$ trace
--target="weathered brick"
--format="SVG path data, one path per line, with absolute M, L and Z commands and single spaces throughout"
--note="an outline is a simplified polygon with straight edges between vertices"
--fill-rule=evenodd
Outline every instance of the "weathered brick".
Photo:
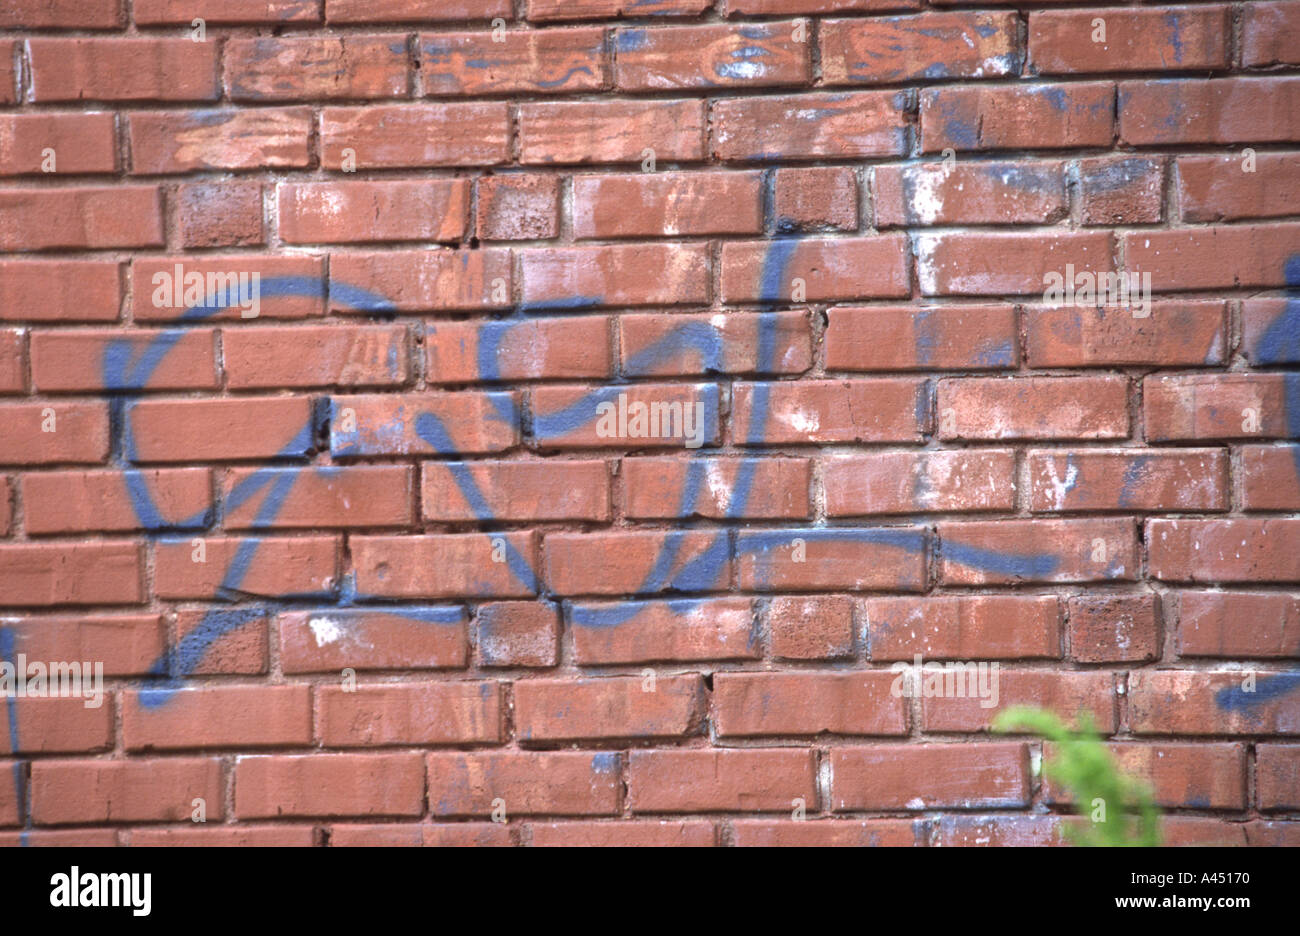
M 822 20 L 819 25 L 819 47 L 823 78 L 827 85 L 906 81 L 919 79 L 992 77 L 1013 74 L 1019 71 L 1020 57 L 1017 52 L 1017 20 L 1014 13 L 973 13 L 940 12 L 904 17 L 886 17 L 866 19 Z

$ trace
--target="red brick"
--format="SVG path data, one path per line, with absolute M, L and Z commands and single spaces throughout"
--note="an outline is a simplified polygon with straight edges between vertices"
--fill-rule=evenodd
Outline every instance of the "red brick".
M 233 277 L 245 276 L 250 291 L 255 273 L 261 294 L 256 309 L 257 317 L 276 319 L 294 319 L 322 316 L 325 310 L 326 280 L 322 258 L 305 256 L 211 255 L 160 258 L 136 258 L 132 264 L 134 284 L 131 313 L 136 322 L 153 322 L 201 319 L 205 321 L 247 321 L 254 310 L 232 300 L 228 285 Z M 178 264 L 181 269 L 181 281 L 196 274 L 205 278 L 202 302 L 188 307 L 175 305 L 174 283 Z M 208 296 L 207 283 L 213 281 L 212 296 Z
M 991 439 L 1104 439 L 1125 438 L 1129 435 L 1128 386 L 1127 378 L 1107 375 L 1093 377 L 955 378 L 938 381 L 936 408 L 939 438 L 945 440 Z
M 772 241 L 745 241 L 724 243 L 721 254 L 721 289 L 723 302 L 812 302 L 908 296 L 910 291 L 905 242 L 901 235 L 879 235 L 857 239 L 810 239 L 790 243 L 787 248 L 777 248 Z M 783 261 L 779 283 L 769 278 L 774 256 Z
M 230 38 L 224 43 L 225 87 L 231 100 L 250 102 L 319 99 L 371 99 L 404 97 L 408 94 L 409 66 L 405 35 L 374 37 L 348 35 L 339 37 L 286 38 L 282 37 Z
M 423 34 L 419 37 L 420 73 L 424 94 L 431 96 L 500 94 L 505 93 L 566 93 L 601 91 L 606 81 L 607 56 L 604 30 L 597 28 L 578 28 L 554 31 L 518 30 L 468 33 L 464 32 Z
M 26 342 L 24 330 L 0 330 L 0 394 L 21 394 L 26 393 L 28 372 Z
M 621 175 L 579 175 L 573 179 L 573 235 L 580 239 L 599 239 L 646 236 L 650 237 L 719 234 L 759 234 L 763 228 L 760 204 L 761 174 L 756 172 L 665 172 Z
M 1028 455 L 1030 509 L 1037 512 L 1086 511 L 1090 512 L 1141 511 L 1181 512 L 1226 510 L 1229 506 L 1229 467 L 1227 453 L 1218 449 L 1182 449 L 1175 451 L 1134 449 L 1097 450 L 1029 451 Z
M 31 73 L 31 100 L 40 103 L 92 100 L 113 101 L 215 101 L 221 93 L 218 71 L 218 44 L 214 42 L 195 43 L 186 38 L 144 38 L 115 36 L 111 38 L 34 38 L 27 41 Z
M 638 457 L 623 460 L 622 467 L 625 512 L 628 517 L 643 519 L 667 519 L 685 517 L 701 517 L 713 519 L 756 518 L 809 518 L 811 510 L 809 492 L 812 476 L 811 461 L 778 457 L 755 459 L 692 459 L 688 461 L 672 457 Z M 733 491 L 745 490 L 745 504 L 733 503 Z M 687 491 L 692 493 L 694 499 L 686 503 Z
M 866 590 L 919 591 L 924 587 L 926 576 L 926 537 L 924 529 L 913 527 L 870 528 L 836 528 L 778 529 L 739 533 L 736 540 L 738 585 L 741 589 L 765 591 L 834 590 Z
M 519 739 L 523 742 L 550 742 L 587 739 L 679 738 L 702 733 L 706 705 L 703 678 L 696 673 L 650 679 L 640 676 L 593 679 L 532 679 L 517 681 L 514 686 L 514 717 Z
M 766 610 L 766 622 L 770 637 L 772 655 L 778 659 L 803 660 L 853 657 L 855 640 L 854 603 L 846 596 L 778 596 L 771 599 Z
M 1190 376 L 1151 376 L 1143 380 L 1143 419 L 1147 441 L 1174 441 L 1178 440 L 1287 438 L 1296 434 L 1289 420 L 1287 385 L 1282 375 L 1250 374 L 1209 374 Z
M 280 665 L 285 674 L 317 672 L 339 672 L 347 667 L 358 671 L 454 668 L 464 667 L 468 659 L 468 630 L 465 612 L 458 607 L 404 607 L 355 609 L 324 608 L 317 611 L 294 611 L 283 613 L 278 618 Z
M 36 697 L 12 698 L 13 689 L 7 688 L 6 707 L 9 711 L 11 731 L 0 737 L 0 756 L 24 753 L 78 753 L 109 749 L 113 744 L 113 701 L 111 692 L 103 692 L 95 706 L 95 697 L 88 695 L 66 698 L 52 697 L 48 698 Z M 84 685 L 92 685 L 94 672 L 91 661 L 77 663 Z M 51 663 L 49 692 L 58 692 L 61 679 Z
M 802 373 L 812 366 L 812 345 L 809 316 L 802 311 L 756 314 L 683 314 L 668 316 L 651 313 L 622 315 L 619 320 L 619 336 L 623 373 L 629 376 L 663 376 L 760 373 Z
M 1106 745 L 1120 771 L 1151 787 L 1156 805 L 1164 807 L 1190 807 L 1204 809 L 1245 809 L 1245 763 L 1243 746 L 1235 744 L 1177 744 L 1122 743 Z M 1068 803 L 1073 800 L 1068 793 L 1049 781 L 1044 788 L 1049 803 Z M 1044 744 L 1044 760 L 1048 765 L 1059 756 L 1059 745 Z
M 164 239 L 160 190 L 149 186 L 5 190 L 0 192 L 0 250 L 15 251 L 162 247 Z
M 609 319 L 603 316 L 574 316 L 576 317 L 430 322 L 425 325 L 426 382 L 440 384 L 451 384 L 509 380 L 600 378 L 611 376 L 613 368 L 609 337 Z M 480 354 L 490 362 L 490 372 L 483 373 Z
M 1155 9 L 1055 10 L 1034 12 L 1030 15 L 1028 37 L 1031 65 L 1041 74 L 1143 71 L 1207 70 L 1229 66 L 1230 7 L 1222 5 L 1192 7 L 1162 7 Z M 1104 40 L 1097 42 L 1096 19 L 1104 21 Z
M 330 847 L 383 846 L 469 847 L 510 846 L 514 844 L 509 826 L 493 822 L 470 822 L 436 824 L 416 823 L 359 825 L 333 825 L 330 831 Z
M 148 330 L 73 329 L 34 332 L 31 339 L 32 381 L 38 392 L 91 391 L 133 389 L 164 390 L 217 388 L 215 331 L 211 329 L 193 329 L 161 339 L 159 332 Z M 167 352 L 151 369 L 144 363 L 163 346 Z
M 1136 580 L 1141 572 L 1136 530 L 1131 519 L 1050 520 L 1045 519 L 938 523 L 940 546 L 940 578 L 945 584 L 960 585 L 1017 584 L 1021 582 L 1065 583 Z
M 161 616 L 156 614 L 93 614 L 68 616 L 9 618 L 4 626 L 13 636 L 16 648 L 32 660 L 89 660 L 103 664 L 105 677 L 145 675 L 160 657 L 165 645 L 165 627 Z
M 555 604 L 545 601 L 521 602 L 497 602 L 481 605 L 476 616 L 476 641 L 479 665 L 486 667 L 552 667 L 558 663 L 559 611 Z
M 1300 846 L 1300 822 L 1275 821 L 1271 822 L 1253 821 L 1244 824 L 1245 834 L 1248 844 L 1254 846 Z
M 17 78 L 19 66 L 17 56 L 18 43 L 13 40 L 1 40 L 0 45 L 0 103 L 7 104 L 17 103 Z
M 1242 508 L 1249 511 L 1266 510 L 1300 510 L 1300 474 L 1297 467 L 1300 463 L 1300 446 L 1242 446 L 1241 454 Z
M 464 251 L 445 249 L 374 253 L 342 253 L 330 255 L 331 290 L 330 305 L 332 310 L 350 312 L 460 311 L 505 308 L 510 305 L 512 275 L 509 251 L 494 249 Z
M 1019 355 L 1015 308 L 1011 305 L 957 305 L 924 307 L 904 306 L 837 307 L 827 311 L 828 322 L 824 335 L 827 369 L 836 371 L 959 370 L 999 369 L 1015 366 Z
M 936 153 L 948 148 L 959 150 L 1051 149 L 1081 147 L 1109 147 L 1113 140 L 1113 117 L 1114 85 L 1108 82 L 1083 82 L 1079 83 L 984 87 L 976 85 L 923 89 L 920 94 L 921 144 L 923 153 Z
M 623 821 L 606 822 L 597 821 L 537 824 L 531 825 L 532 837 L 531 844 L 535 847 L 711 847 L 716 844 L 714 826 L 708 821 L 665 821 Z
M 1076 596 L 1069 599 L 1069 637 L 1071 658 L 1084 663 L 1151 661 L 1159 657 L 1161 648 L 1161 602 L 1156 594 L 1146 593 L 1135 595 Z
M 1300 155 L 1263 153 L 1256 155 L 1252 171 L 1245 171 L 1245 158 L 1239 154 L 1227 157 L 1209 156 L 1180 157 L 1177 161 L 1179 202 L 1183 219 L 1189 221 L 1214 222 L 1247 218 L 1284 217 L 1300 213 Z
M 427 755 L 430 812 L 435 816 L 487 816 L 503 802 L 507 816 L 536 814 L 553 815 L 613 815 L 619 813 L 620 785 L 619 754 L 610 752 L 528 752 L 506 751 L 477 753 L 435 753 Z
M 732 827 L 733 844 L 738 847 L 891 847 L 916 845 L 918 829 L 911 820 L 891 819 L 873 819 L 869 820 L 781 821 L 744 820 L 735 822 Z
M 1034 368 L 1077 367 L 1148 366 L 1152 367 L 1222 365 L 1227 361 L 1227 332 L 1224 301 L 1151 302 L 1147 318 L 1136 317 L 1137 308 L 1083 308 L 1076 306 L 1025 307 L 1026 361 Z
M 538 446 L 547 450 L 561 448 L 682 448 L 692 450 L 716 444 L 719 437 L 719 390 L 715 384 L 643 384 L 595 389 L 579 386 L 541 386 L 532 391 L 533 432 Z M 628 415 L 620 419 L 624 407 Z
M 995 815 L 982 816 L 948 815 L 940 817 L 936 824 L 934 845 L 954 847 L 1035 847 L 1058 846 L 1068 844 L 1064 834 L 1067 820 L 1054 815 Z
M 1009 742 L 980 744 L 932 744 L 886 745 L 831 749 L 830 758 L 832 781 L 831 808 L 837 811 L 954 808 L 968 809 L 1025 806 L 1030 801 L 1028 746 Z
M 320 119 L 321 164 L 325 168 L 338 171 L 351 156 L 358 170 L 375 169 L 498 165 L 508 161 L 510 128 L 508 104 L 490 101 L 435 104 L 375 105 L 363 107 L 329 107 L 322 109 Z
M 918 692 L 922 693 L 922 725 L 926 732 L 973 732 L 989 730 L 995 716 L 1004 709 L 1021 706 L 1041 708 L 1057 713 L 1073 725 L 1081 712 L 1090 712 L 1095 727 L 1103 734 L 1112 734 L 1117 726 L 1115 707 L 1116 695 L 1111 673 L 1014 670 L 1002 669 L 995 673 L 977 673 L 973 664 L 957 664 L 964 668 L 939 674 L 936 663 L 933 673 L 928 667 L 921 672 Z M 930 679 L 943 680 L 942 691 L 931 695 Z
M 439 598 L 479 597 L 484 598 L 533 596 L 537 591 L 534 571 L 538 568 L 536 535 L 530 532 L 481 534 L 405 536 L 355 536 L 350 539 L 358 593 L 372 597 Z
M 999 296 L 1011 293 L 1043 295 L 1051 282 L 1050 275 L 1067 276 L 1070 268 L 1095 275 L 1114 271 L 1112 235 L 1108 232 L 1068 232 L 1052 235 L 1040 233 L 988 233 L 984 232 L 928 233 L 916 235 L 915 244 L 920 292 L 926 296 Z M 1009 266 L 1004 259 L 1015 255 L 1017 263 Z
M 1284 735 L 1300 733 L 1300 697 L 1295 692 L 1295 674 L 1242 671 L 1215 672 L 1181 670 L 1132 671 L 1129 677 L 1129 724 L 1134 735 Z M 1249 691 L 1245 688 L 1249 678 L 1254 678 L 1254 689 Z
M 0 826 L 17 826 L 23 823 L 25 808 L 19 801 L 22 792 L 17 782 L 8 782 L 0 786 Z M 23 770 L 23 763 L 16 761 L 10 762 L 0 761 L 0 768 L 5 770 L 16 781 L 18 776 L 17 771 Z M 18 839 L 18 844 L 22 844 L 23 839 L 20 835 Z
M 518 107 L 519 161 L 527 165 L 614 163 L 639 163 L 645 160 L 649 149 L 655 161 L 693 161 L 704 159 L 706 126 L 704 101 L 672 101 L 598 100 L 594 101 L 521 103 Z
M 222 826 L 204 826 L 200 825 L 141 829 L 133 829 L 129 834 L 129 845 L 135 847 L 309 847 L 314 845 L 314 829 L 310 826 L 241 824 Z
M 846 167 L 781 168 L 775 172 L 774 203 L 777 230 L 782 232 L 801 230 L 856 230 L 859 224 L 858 183 L 854 171 Z
M 811 809 L 816 802 L 815 767 L 813 752 L 806 749 L 770 749 L 740 750 L 634 750 L 629 754 L 628 799 L 632 813 L 755 812 L 784 812 L 794 809 L 798 799 Z
M 907 81 L 936 78 L 976 78 L 1018 74 L 1021 59 L 1017 49 L 1017 19 L 1015 13 L 966 12 L 958 13 L 937 12 L 915 16 L 821 21 L 819 27 L 819 51 L 825 85 Z
M 11 490 L 11 485 L 7 478 L 0 481 L 0 536 L 8 536 L 12 528 L 13 510 Z
M 1080 212 L 1082 222 L 1086 225 L 1157 223 L 1163 219 L 1165 161 L 1160 158 L 1129 156 L 1084 158 L 1078 163 Z
M 830 517 L 974 511 L 1013 511 L 1015 506 L 1015 456 L 1011 450 L 963 450 L 959 451 L 896 452 L 838 456 L 825 460 L 823 470 L 826 515 Z
M 322 816 L 419 816 L 424 810 L 424 771 L 420 756 L 414 753 L 385 754 L 318 754 L 294 756 L 276 755 L 246 756 L 237 758 L 235 764 L 235 814 L 239 820 L 267 818 L 302 818 Z
M 223 486 L 223 500 L 226 506 L 224 526 L 228 530 L 251 529 L 306 529 L 408 526 L 414 521 L 413 489 L 415 471 L 409 466 L 387 465 L 357 465 L 301 468 L 234 468 L 227 473 Z
M 118 532 L 140 530 L 203 528 L 212 522 L 213 504 L 211 472 L 205 468 L 149 469 L 129 477 L 120 469 L 97 471 L 72 471 L 23 475 L 21 484 L 25 526 L 28 534 L 79 533 L 94 531 Z M 141 505 L 140 490 L 146 492 L 148 508 Z
M 116 134 L 114 117 L 111 113 L 51 114 L 13 114 L 0 116 L 0 130 L 7 144 L 0 154 L 0 175 L 32 175 L 45 173 L 49 164 L 45 158 L 53 151 L 53 172 L 58 174 L 111 173 L 116 170 Z
M 725 597 L 713 599 L 688 599 L 572 604 L 567 611 L 573 641 L 574 661 L 581 666 L 662 661 L 694 661 L 759 658 L 762 654 L 750 598 Z
M 262 675 L 269 671 L 269 645 L 270 613 L 260 609 L 232 608 L 208 608 L 197 610 L 182 610 L 177 612 L 175 629 L 178 646 L 187 647 L 197 640 L 202 648 L 201 658 L 194 659 L 195 653 L 185 660 L 183 667 L 186 676 L 219 675 Z
M 1295 779 L 1300 773 L 1300 745 L 1279 745 L 1267 744 L 1256 747 L 1256 776 L 1258 805 L 1261 810 L 1292 810 L 1300 808 L 1300 793 L 1297 789 Z M 1237 789 L 1239 794 L 1241 787 L 1240 783 Z
M 173 206 L 182 246 L 189 248 L 201 248 L 262 245 L 265 241 L 263 227 L 263 190 L 260 184 L 224 180 L 219 182 L 196 182 L 179 185 Z
M 358 396 L 336 396 L 331 399 L 330 450 L 335 457 L 429 453 L 464 454 L 501 451 L 514 447 L 519 440 L 517 395 L 510 393 L 484 393 L 460 391 Z M 431 434 L 438 425 L 451 438 L 452 451 L 439 451 L 439 436 Z
M 1146 536 L 1149 553 L 1149 569 L 1152 577 L 1165 581 L 1234 583 L 1300 581 L 1300 519 L 1287 517 L 1274 519 L 1240 518 L 1212 520 L 1148 520 Z
M 733 393 L 732 438 L 745 445 L 802 444 L 852 442 L 919 442 L 928 424 L 928 398 L 925 381 L 906 378 L 879 378 L 866 380 L 816 380 L 767 384 L 735 383 Z M 754 426 L 755 413 L 764 421 Z
M 205 800 L 208 821 L 224 819 L 221 762 L 214 758 L 149 758 L 134 760 L 39 760 L 31 765 L 32 816 L 38 825 L 167 821 L 189 820 L 194 809 L 193 800 L 199 798 Z
M 1300 250 L 1300 223 L 1222 227 L 1203 227 L 1164 231 L 1132 232 L 1124 235 L 1128 268 L 1150 274 L 1156 290 L 1182 290 L 1286 286 L 1286 267 L 1290 257 Z
M 411 373 L 406 330 L 403 326 L 355 326 L 332 324 L 328 326 L 303 328 L 279 327 L 225 329 L 222 334 L 223 362 L 228 384 L 233 389 L 258 389 L 288 387 L 363 386 L 400 386 L 408 381 Z
M 1300 363 L 1300 347 L 1288 337 L 1294 333 L 1287 324 L 1297 312 L 1289 299 L 1281 297 L 1260 297 L 1243 300 L 1240 307 L 1242 352 L 1246 359 L 1257 364 Z
M 523 304 L 527 309 L 568 308 L 594 306 L 703 304 L 708 302 L 710 291 L 710 257 L 706 244 L 637 244 L 527 249 L 520 254 Z M 643 270 L 656 270 L 654 280 L 645 277 Z
M 1063 162 L 1058 161 L 1036 162 L 923 163 L 900 166 L 879 166 L 874 169 L 872 191 L 877 226 L 918 226 L 938 224 L 1027 224 L 1050 223 L 1063 217 L 1068 209 Z
M 810 13 L 817 14 L 830 12 L 908 10 L 915 9 L 921 6 L 921 0 L 728 0 L 727 8 L 729 15 L 771 15 L 787 13 Z M 568 2 L 568 0 L 553 0 L 553 2 Z
M 526 10 L 529 21 L 550 21 L 597 18 L 609 18 L 641 15 L 638 10 L 645 5 L 643 0 L 569 0 L 527 0 Z M 712 6 L 710 0 L 653 0 L 653 16 L 696 15 Z
M 545 579 L 550 589 L 558 595 L 618 595 L 652 593 L 669 588 L 680 591 L 703 591 L 725 587 L 731 575 L 726 534 L 708 530 L 693 530 L 668 533 L 646 530 L 595 533 L 549 533 L 545 541 L 546 565 Z M 671 559 L 666 568 L 659 567 L 663 556 Z
M 1300 24 L 1300 9 L 1293 2 L 1257 2 L 1250 4 L 1243 9 L 1241 42 L 1242 46 L 1242 64 L 1248 67 L 1270 66 L 1276 64 L 1300 64 Z
M 7 260 L 0 262 L 0 321 L 67 322 L 111 322 L 118 318 L 121 299 L 121 263 L 92 260 Z
M 325 0 L 326 20 L 332 24 L 371 22 L 395 22 L 485 20 L 496 17 L 510 18 L 512 14 L 512 0 Z
M 462 744 L 502 741 L 501 685 L 497 683 L 460 682 L 417 684 L 360 685 L 352 687 L 322 686 L 316 689 L 315 717 L 319 741 L 327 747 Z
M 13 0 L 0 11 L 0 28 L 35 29 L 109 29 L 120 28 L 124 23 L 120 3 L 116 0 Z
M 199 547 L 191 539 L 161 540 L 155 544 L 154 592 L 160 598 L 207 600 L 227 600 L 248 596 L 276 597 L 322 595 L 331 591 L 337 582 L 338 539 L 326 536 L 296 538 L 282 537 L 264 537 L 256 539 L 201 537 L 205 562 L 193 561 Z M 246 556 L 251 548 L 256 560 L 239 562 L 239 556 Z
M 476 235 L 484 240 L 526 240 L 555 238 L 559 232 L 559 184 L 557 176 L 532 173 L 480 177 L 476 182 L 477 204 Z
M 893 675 L 885 672 L 856 673 L 786 672 L 782 673 L 724 673 L 715 675 L 713 699 L 715 725 L 718 736 L 809 736 L 827 732 L 838 735 L 903 735 L 908 731 L 905 700 L 890 692 Z
M 471 190 L 468 180 L 430 180 L 422 181 L 337 182 L 280 185 L 278 190 L 280 234 L 286 244 L 403 241 L 437 241 L 455 243 L 465 235 Z
M 918 653 L 925 659 L 958 660 L 1060 658 L 1061 603 L 1055 595 L 978 595 L 974 596 L 885 597 L 867 598 L 864 607 L 869 656 L 874 661 L 902 660 L 911 663 Z
M 264 23 L 270 25 L 285 23 L 320 23 L 320 0 L 133 0 L 133 15 L 136 25 L 190 25 L 194 17 L 201 17 L 209 23 L 226 24 Z
M 1119 84 L 1117 110 L 1120 141 L 1135 146 L 1174 144 L 1213 143 L 1235 146 L 1256 142 L 1287 142 L 1300 133 L 1300 76 L 1234 77 L 1207 80 L 1155 81 L 1126 81 Z
M 483 510 L 495 521 L 579 520 L 606 521 L 610 516 L 609 469 L 605 462 L 598 460 L 538 460 L 530 461 L 427 462 L 422 465 L 422 503 L 424 519 L 433 522 L 471 522 L 484 519 Z
M 127 751 L 302 746 L 312 742 L 310 689 L 307 685 L 284 686 L 214 686 L 190 689 L 129 691 L 123 695 L 122 719 L 123 743 Z
M 614 34 L 616 86 L 620 90 L 640 91 L 726 87 L 753 87 L 806 84 L 813 78 L 809 51 L 811 24 L 801 21 L 750 23 L 742 28 L 730 23 L 658 28 L 620 27 Z M 805 39 L 795 35 L 802 28 Z
M 119 835 L 112 829 L 92 829 L 37 830 L 0 834 L 0 847 L 76 847 L 80 848 L 93 847 L 97 848 L 114 847 L 117 843 Z
M 906 113 L 907 94 L 885 90 L 828 94 L 727 98 L 714 101 L 712 108 L 712 152 L 717 158 L 729 161 L 756 161 L 829 158 L 846 159 L 903 155 L 909 148 Z
M 307 107 L 287 108 L 229 109 L 188 112 L 136 112 L 127 116 L 131 144 L 132 172 L 138 175 L 186 173 L 195 170 L 230 170 L 306 168 L 310 161 L 311 111 Z
M 1247 844 L 1247 828 L 1254 826 L 1264 826 L 1264 823 L 1240 823 L 1208 818 L 1185 816 L 1167 816 L 1161 821 L 1160 830 L 1163 847 L 1222 847 L 1243 846 Z
M 131 405 L 125 415 L 132 441 L 131 460 L 139 462 L 185 462 L 199 460 L 232 460 L 303 455 L 311 448 L 311 400 L 305 397 L 242 397 L 235 399 L 170 399 L 144 400 Z
M 142 584 L 142 566 L 139 546 L 134 542 L 98 541 L 82 543 L 14 544 L 0 545 L 0 577 L 6 584 L 4 595 L 0 595 L 0 606 L 25 607 L 72 605 L 139 604 L 145 599 Z
M 95 402 L 83 403 L 17 403 L 0 405 L 0 464 L 31 465 L 62 463 L 96 463 L 105 461 L 109 450 L 108 410 L 104 404 Z
M 1253 592 L 1183 591 L 1178 596 L 1179 613 L 1178 653 L 1180 657 L 1268 658 L 1289 656 L 1300 642 L 1300 599 L 1296 595 L 1272 592 Z

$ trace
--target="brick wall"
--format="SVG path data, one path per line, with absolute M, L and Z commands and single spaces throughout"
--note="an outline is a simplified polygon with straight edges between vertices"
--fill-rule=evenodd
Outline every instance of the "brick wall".
M 1041 742 L 989 733 L 990 699 L 898 693 L 900 661 L 997 663 L 999 701 L 1091 712 L 1125 767 L 1153 784 L 1171 843 L 1300 844 L 1300 298 L 1300 112 L 1300 0 L 1194 4 L 880 0 L 16 0 L 0 5 L 0 646 L 5 660 L 103 663 L 105 699 L 9 697 L 0 742 L 0 842 L 159 844 L 997 844 L 1057 842 L 1072 809 L 1040 775 Z M 1138 298 L 1081 289 L 1131 273 Z

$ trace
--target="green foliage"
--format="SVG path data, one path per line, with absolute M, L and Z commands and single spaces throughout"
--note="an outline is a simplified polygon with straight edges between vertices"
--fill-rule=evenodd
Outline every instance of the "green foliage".
M 1018 705 L 1002 711 L 993 722 L 994 731 L 1005 732 L 1029 730 L 1056 745 L 1053 758 L 1044 757 L 1044 776 L 1071 792 L 1077 811 L 1084 821 L 1067 825 L 1066 834 L 1075 844 L 1085 846 L 1154 846 L 1159 844 L 1158 814 L 1148 787 L 1122 774 L 1097 732 L 1088 712 L 1080 713 L 1078 731 L 1072 730 L 1050 711 Z

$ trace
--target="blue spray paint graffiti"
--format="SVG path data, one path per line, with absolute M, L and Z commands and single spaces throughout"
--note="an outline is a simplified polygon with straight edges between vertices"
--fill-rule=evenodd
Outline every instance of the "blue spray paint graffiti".
M 134 357 L 127 342 L 111 342 L 103 355 L 103 388 L 111 399 L 115 462 L 121 465 L 131 501 L 145 535 L 163 543 L 167 532 L 211 528 L 219 518 L 209 511 L 168 521 L 150 491 L 145 473 L 134 467 L 137 453 L 131 426 L 130 398 L 141 391 L 186 330 L 164 329 Z M 752 533 L 734 540 L 726 529 L 714 533 L 712 541 L 687 562 L 680 561 L 686 530 L 671 531 L 635 594 L 687 592 L 709 587 L 734 551 L 771 551 L 777 533 Z M 218 641 L 247 622 L 284 606 L 294 595 L 233 609 L 211 609 L 178 643 L 155 661 L 149 671 L 157 678 L 140 696 L 146 709 L 165 705 Z M 777 346 L 776 306 L 781 302 L 799 235 L 771 239 L 761 271 L 761 309 L 758 313 L 758 372 L 771 373 Z M 305 466 L 300 469 L 263 468 L 243 480 L 226 496 L 226 507 L 237 507 L 265 491 L 253 527 L 270 527 L 304 471 L 329 472 L 330 468 Z M 636 364 L 642 369 L 691 349 L 711 368 L 722 360 L 721 336 L 714 330 L 689 321 L 638 354 Z M 1049 574 L 1061 561 L 1052 553 L 1018 555 L 951 545 L 945 557 L 969 567 L 1028 576 Z M 596 404 L 617 394 L 617 382 L 590 392 L 565 410 L 535 420 L 535 439 L 560 437 L 595 417 Z M 496 352 L 511 329 L 528 321 L 521 306 L 507 319 L 486 324 L 479 334 L 478 365 L 483 382 L 500 381 Z M 644 609 L 645 602 L 629 599 L 603 606 L 572 605 L 570 619 L 578 627 L 616 627 Z M 217 597 L 236 599 L 262 541 L 251 536 L 241 541 L 218 586 Z M 808 531 L 822 537 L 865 535 L 872 541 L 904 550 L 925 550 L 925 536 L 907 530 L 837 531 L 832 529 Z M 433 413 L 420 412 L 414 420 L 416 435 L 438 455 L 460 456 L 447 427 Z M 328 286 L 334 304 L 376 313 L 395 311 L 388 298 L 342 283 Z M 725 520 L 733 521 L 743 516 L 753 488 L 758 459 L 739 459 Z M 498 520 L 465 463 L 449 465 L 460 491 L 480 522 L 490 524 Z M 262 297 L 319 296 L 326 287 L 319 279 L 286 276 L 263 282 Z M 1300 687 L 1291 673 L 1261 681 L 1261 691 L 1248 699 L 1221 693 L 1218 702 L 1226 710 L 1254 704 Z M 753 411 L 745 443 L 762 443 L 769 416 L 769 385 L 754 384 Z M 706 465 L 697 452 L 689 464 L 678 512 L 687 517 L 705 482 Z M 276 455 L 277 460 L 307 457 L 323 414 L 317 412 Z M 539 578 L 524 556 L 505 541 L 509 571 L 532 591 L 539 591 Z M 354 583 L 346 577 L 333 597 L 338 608 L 373 599 L 357 595 Z M 513 422 L 520 417 L 509 394 L 493 394 L 497 418 Z M 179 319 L 191 324 L 220 313 L 224 304 L 189 308 Z M 19 751 L 16 705 L 11 697 L 5 704 L 11 750 Z M 702 601 L 687 598 L 666 602 L 673 614 L 687 615 Z M 14 636 L 0 627 L 0 658 L 14 658 Z M 559 307 L 582 308 L 601 304 L 601 298 L 582 296 Z M 14 763 L 14 780 L 21 804 L 24 795 L 22 762 Z M 1300 257 L 1288 264 L 1288 282 L 1300 283 Z M 1298 396 L 1289 418 L 1300 421 L 1300 382 L 1295 382 Z M 401 606 L 376 605 L 385 613 L 405 614 Z M 1268 336 L 1269 349 L 1294 338 Z M 430 608 L 413 606 L 410 614 L 428 617 Z M 1295 302 L 1289 304 L 1286 321 L 1293 321 Z M 713 396 L 711 418 L 717 417 L 718 398 Z M 780 544 L 787 544 L 789 531 L 779 531 Z

